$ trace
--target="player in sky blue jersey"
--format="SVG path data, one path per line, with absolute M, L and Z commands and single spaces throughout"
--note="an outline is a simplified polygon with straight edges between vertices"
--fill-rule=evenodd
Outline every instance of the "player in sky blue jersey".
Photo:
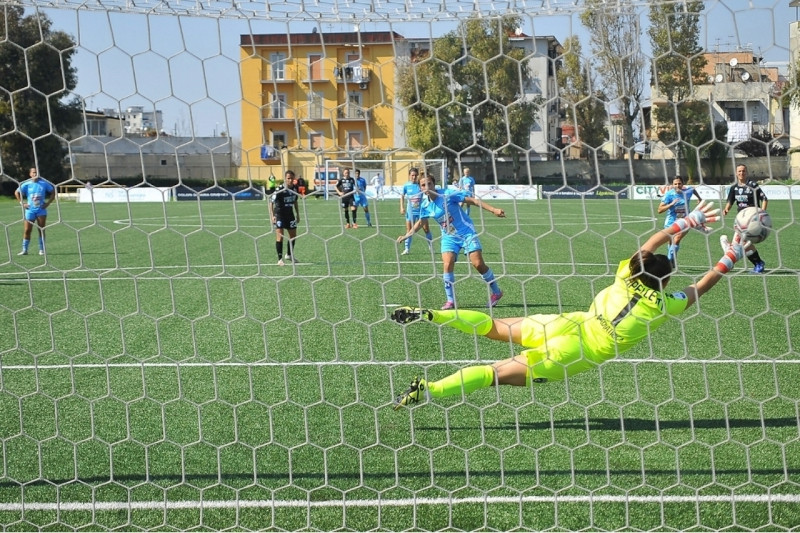
M 667 213 L 664 227 L 668 228 L 677 220 L 685 217 L 690 211 L 689 206 L 692 196 L 698 197 L 698 201 L 703 201 L 694 187 L 689 186 L 685 186 L 683 180 L 680 176 L 676 176 L 673 181 L 673 187 L 665 193 L 658 207 L 658 213 Z M 673 241 L 669 246 L 667 256 L 669 260 L 674 262 L 682 240 L 683 234 L 679 233 L 674 236 Z
M 27 255 L 33 226 L 36 222 L 39 235 L 39 255 L 45 255 L 45 230 L 47 215 L 47 208 L 55 199 L 55 186 L 45 179 L 40 177 L 36 168 L 30 168 L 29 173 L 30 179 L 23 182 L 15 192 L 15 196 L 24 210 L 23 232 L 22 251 L 17 255 Z
M 412 238 L 414 232 L 410 231 L 412 227 L 420 218 L 420 203 L 423 195 L 419 185 L 419 169 L 415 167 L 409 168 L 409 181 L 402 187 L 400 202 L 400 214 L 405 216 L 408 236 L 405 240 L 404 250 L 400 255 L 409 255 L 410 249 Z M 417 228 L 422 228 L 425 232 L 426 237 L 430 247 L 433 238 L 430 229 L 427 218 L 423 218 Z
M 475 197 L 475 179 L 471 175 L 471 169 L 465 166 L 462 171 L 463 176 L 459 179 L 458 184 L 459 188 L 467 192 L 471 196 Z M 468 215 L 469 213 L 470 205 L 466 203 L 462 203 L 462 210 L 463 208 Z
M 367 188 L 367 183 L 366 179 L 362 177 L 359 169 L 355 169 L 356 191 L 354 197 L 354 205 L 356 208 L 362 207 L 368 226 L 372 227 L 370 211 L 369 212 L 368 199 L 366 194 Z
M 460 250 L 465 249 L 472 265 L 489 285 L 491 292 L 488 307 L 494 307 L 503 295 L 495 279 L 492 269 L 487 266 L 482 256 L 482 248 L 472 220 L 459 206 L 462 203 L 478 206 L 491 212 L 498 217 L 505 217 L 504 210 L 493 207 L 461 190 L 436 190 L 434 179 L 430 176 L 425 176 L 418 181 L 423 194 L 420 206 L 420 218 L 405 235 L 398 238 L 399 243 L 415 232 L 427 217 L 435 219 L 439 224 L 442 232 L 441 247 L 444 286 L 447 299 L 442 309 L 446 310 L 455 308 L 454 286 L 454 267 Z

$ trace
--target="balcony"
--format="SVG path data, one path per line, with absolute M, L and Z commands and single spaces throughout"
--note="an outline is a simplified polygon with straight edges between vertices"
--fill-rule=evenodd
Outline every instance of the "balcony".
M 283 121 L 291 122 L 298 118 L 297 110 L 283 103 L 273 103 L 262 108 L 262 122 L 268 121 L 272 122 Z
M 273 83 L 278 84 L 291 84 L 295 83 L 295 79 L 287 75 L 287 73 L 283 71 L 261 70 L 261 83 L 264 84 L 268 83 L 271 84 Z
M 358 65 L 339 65 L 334 70 L 334 74 L 337 80 L 355 84 L 364 85 L 369 83 L 371 76 L 371 71 Z
M 324 108 L 316 106 L 311 107 L 306 107 L 303 111 L 303 115 L 300 117 L 302 121 L 306 122 L 321 121 L 330 121 L 330 113 L 326 112 Z
M 337 117 L 340 121 L 355 120 L 368 121 L 372 119 L 372 114 L 371 110 L 355 105 L 350 104 L 337 108 Z

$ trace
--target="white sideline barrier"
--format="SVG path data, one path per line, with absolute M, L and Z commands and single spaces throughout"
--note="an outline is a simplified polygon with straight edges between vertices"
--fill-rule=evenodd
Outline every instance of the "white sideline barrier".
M 763 185 L 760 187 L 769 200 L 795 200 L 800 199 L 800 186 L 796 185 Z M 636 200 L 653 200 L 660 199 L 673 186 L 669 185 L 635 185 L 630 187 L 631 191 L 631 199 Z M 695 187 L 699 195 L 705 200 L 711 200 L 724 203 L 727 197 L 727 193 L 731 184 L 724 185 L 701 185 Z
M 164 187 L 154 188 L 153 187 L 133 188 L 99 187 L 78 189 L 78 203 L 117 203 L 140 202 L 152 202 L 161 203 L 171 201 L 173 189 Z

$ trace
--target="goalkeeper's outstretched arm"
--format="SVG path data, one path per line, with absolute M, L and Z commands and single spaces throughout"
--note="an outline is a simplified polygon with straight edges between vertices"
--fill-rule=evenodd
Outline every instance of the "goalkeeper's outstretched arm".
M 669 242 L 676 235 L 684 233 L 692 229 L 702 230 L 706 224 L 716 222 L 719 218 L 719 209 L 713 209 L 713 203 L 701 201 L 694 210 L 685 217 L 677 220 L 674 224 L 655 233 L 641 246 L 640 251 L 647 251 L 653 253 L 661 246 Z M 683 291 L 687 296 L 688 305 L 692 305 L 701 296 L 710 290 L 722 277 L 726 273 L 731 270 L 736 262 L 744 256 L 744 250 L 750 242 L 741 243 L 738 233 L 720 260 L 697 282 L 686 287 Z

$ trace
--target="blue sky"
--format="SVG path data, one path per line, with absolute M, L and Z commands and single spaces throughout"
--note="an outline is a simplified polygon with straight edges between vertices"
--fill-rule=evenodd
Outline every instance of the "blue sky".
M 259 16 L 246 19 L 167 15 L 61 9 L 43 10 L 53 20 L 55 28 L 70 33 L 78 40 L 79 47 L 73 64 L 77 67 L 79 83 L 75 91 L 89 109 L 118 108 L 140 105 L 150 110 L 158 109 L 163 112 L 163 127 L 169 134 L 208 136 L 226 131 L 238 139 L 240 126 L 240 88 L 238 68 L 240 35 L 248 33 L 280 33 L 320 31 L 353 31 L 355 23 L 326 22 L 321 16 L 316 23 L 306 21 L 304 16 L 289 18 L 287 14 L 272 13 L 273 21 Z M 769 62 L 788 62 L 789 24 L 798 18 L 797 9 L 788 7 L 788 0 L 779 2 L 731 0 L 707 3 L 701 40 L 706 49 L 726 51 L 749 46 Z M 573 33 L 581 36 L 585 54 L 588 50 L 588 37 L 575 12 L 562 14 L 533 14 L 524 16 L 523 32 L 530 35 L 552 35 L 562 42 Z M 361 31 L 394 31 L 408 37 L 438 36 L 454 28 L 459 16 L 440 19 L 422 16 L 410 22 L 372 22 L 366 19 L 357 24 Z M 649 48 L 647 36 L 643 34 L 643 47 Z

